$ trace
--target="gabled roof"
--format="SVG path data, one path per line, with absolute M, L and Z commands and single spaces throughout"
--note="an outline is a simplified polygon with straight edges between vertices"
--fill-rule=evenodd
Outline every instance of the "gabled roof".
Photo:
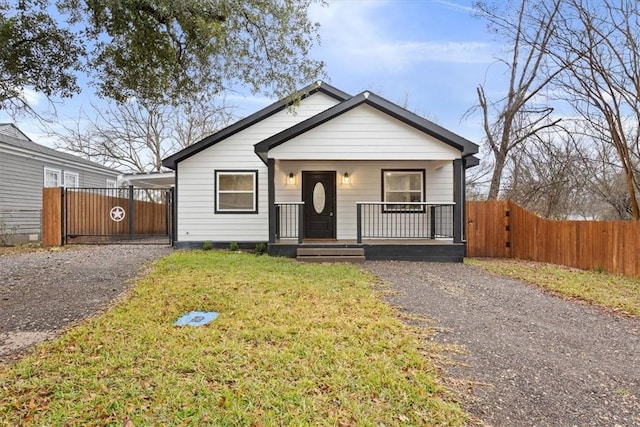
M 25 135 L 25 139 L 21 138 L 17 138 L 6 133 L 0 132 L 0 145 L 4 144 L 11 147 L 15 151 L 24 151 L 35 154 L 38 154 L 44 157 L 50 158 L 75 164 L 79 167 L 83 166 L 112 173 L 116 175 L 121 172 L 98 163 L 85 159 L 81 157 L 41 145 L 32 141 L 21 131 L 14 124 L 0 124 L 0 126 L 9 125 L 16 129 L 20 134 Z
M 365 91 L 345 101 L 262 141 L 254 146 L 254 150 L 266 165 L 268 151 L 342 114 L 363 104 L 368 105 L 397 119 L 404 123 L 440 140 L 449 145 L 461 151 L 463 158 L 478 153 L 478 145 L 460 136 L 381 97 L 370 92 Z
M 162 166 L 175 170 L 177 163 L 188 158 L 209 147 L 283 110 L 292 104 L 292 98 L 284 98 L 245 118 L 166 158 L 162 162 Z M 301 100 L 317 92 L 323 93 L 339 101 L 343 101 L 351 97 L 350 95 L 326 83 L 320 81 L 306 87 L 298 92 Z
M 0 134 L 11 136 L 17 138 L 31 141 L 32 140 L 13 123 L 0 123 Z

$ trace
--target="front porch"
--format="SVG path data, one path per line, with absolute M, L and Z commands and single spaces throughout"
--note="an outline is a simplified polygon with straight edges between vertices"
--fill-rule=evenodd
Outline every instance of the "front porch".
M 341 253 L 354 253 L 348 249 L 361 249 L 366 260 L 394 260 L 452 262 L 461 262 L 464 258 L 466 246 L 461 237 L 463 233 L 461 221 L 455 221 L 458 210 L 455 203 L 446 203 L 406 202 L 402 204 L 383 202 L 357 202 L 354 207 L 356 221 L 354 234 L 356 238 L 310 238 L 305 235 L 305 204 L 301 202 L 274 202 L 274 218 L 270 234 L 269 253 L 276 256 L 299 257 L 301 253 L 310 254 L 312 249 L 330 259 L 339 257 Z
M 447 160 L 375 160 L 357 161 L 335 160 L 286 160 L 269 158 L 267 162 L 268 170 L 268 187 L 269 253 L 282 256 L 297 257 L 299 247 L 305 252 L 309 248 L 363 248 L 366 259 L 413 260 L 461 262 L 465 254 L 464 221 L 464 163 L 461 159 Z

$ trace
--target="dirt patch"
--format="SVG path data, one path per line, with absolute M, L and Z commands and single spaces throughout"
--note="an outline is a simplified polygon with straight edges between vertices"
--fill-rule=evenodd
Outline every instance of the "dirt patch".
M 640 426 L 640 319 L 621 316 L 599 308 L 559 298 L 521 281 L 492 275 L 476 267 L 460 264 L 390 262 L 366 262 L 364 266 L 398 291 L 389 297 L 390 302 L 406 312 L 431 318 L 438 329 L 436 338 L 440 343 L 462 345 L 468 353 L 461 355 L 452 355 L 458 363 L 449 368 L 448 374 L 466 384 L 463 392 L 465 409 L 488 426 Z
M 27 348 L 33 345 L 51 338 L 55 336 L 55 333 L 51 332 L 9 332 L 0 334 L 0 357 L 18 353 Z
M 51 337 L 68 325 L 90 316 L 107 305 L 125 291 L 142 269 L 152 261 L 171 253 L 171 247 L 154 245 L 134 246 L 113 245 L 107 246 L 88 245 L 68 247 L 63 250 L 43 250 L 25 253 L 13 253 L 0 256 L 0 349 L 0 362 L 12 360 L 34 344 Z

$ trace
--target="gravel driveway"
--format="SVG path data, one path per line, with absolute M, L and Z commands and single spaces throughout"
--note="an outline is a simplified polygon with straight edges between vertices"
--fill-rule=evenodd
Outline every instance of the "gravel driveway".
M 70 323 L 91 315 L 114 299 L 126 289 L 130 282 L 149 262 L 170 253 L 172 249 L 168 246 L 134 245 L 126 246 L 118 245 L 106 246 L 89 245 L 70 247 L 58 250 L 6 255 L 0 256 L 0 361 L 8 360 L 33 344 L 53 336 L 58 331 Z
M 367 268 L 398 291 L 388 298 L 390 302 L 407 312 L 422 315 L 434 320 L 434 326 L 441 327 L 435 339 L 439 342 L 464 346 L 468 354 L 453 357 L 459 362 L 448 370 L 452 377 L 472 382 L 464 397 L 464 409 L 488 425 L 501 426 L 640 426 L 640 319 L 620 316 L 582 303 L 560 299 L 521 281 L 491 275 L 476 267 L 460 264 L 414 263 L 385 261 L 364 263 Z

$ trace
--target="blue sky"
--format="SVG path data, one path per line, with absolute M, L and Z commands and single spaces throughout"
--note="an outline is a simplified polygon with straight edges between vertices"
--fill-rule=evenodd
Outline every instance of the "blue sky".
M 495 58 L 500 54 L 500 47 L 489 33 L 483 20 L 474 16 L 471 8 L 472 0 L 341 0 L 329 2 L 326 7 L 314 6 L 310 12 L 311 18 L 320 23 L 321 44 L 312 51 L 312 57 L 325 61 L 330 84 L 353 95 L 364 90 L 370 90 L 394 102 L 407 105 L 409 109 L 469 139 L 480 142 L 481 130 L 478 115 L 463 119 L 463 115 L 476 101 L 476 86 L 491 79 L 488 92 L 499 85 L 505 70 L 498 65 Z M 93 97 L 89 90 L 57 107 L 58 120 L 71 121 L 78 117 L 81 107 L 88 109 Z M 229 103 L 237 106 L 238 115 L 247 115 L 274 101 L 259 96 L 229 96 Z M 23 118 L 16 123 L 35 141 L 44 143 L 41 129 L 34 120 Z M 44 110 L 47 102 L 36 94 L 30 95 Z M 10 120 L 7 116 L 0 113 L 0 122 Z
M 488 69 L 492 68 L 498 48 L 487 31 L 485 22 L 472 14 L 471 1 L 457 0 L 393 0 L 379 1 L 349 1 L 333 2 L 329 7 L 313 12 L 321 24 L 322 45 L 314 53 L 326 62 L 327 70 L 333 85 L 350 93 L 357 93 L 367 88 L 394 102 L 407 105 L 409 109 L 465 137 L 476 139 L 480 137 L 478 119 L 461 121 L 465 112 L 476 103 L 476 87 L 485 80 Z
M 485 21 L 473 15 L 472 0 L 337 0 L 324 7 L 316 6 L 311 11 L 311 17 L 321 24 L 320 32 L 322 43 L 311 54 L 316 58 L 325 61 L 330 84 L 351 94 L 370 90 L 417 113 L 463 136 L 478 142 L 483 137 L 478 115 L 463 119 L 464 113 L 476 103 L 476 89 L 479 83 L 488 83 L 488 93 L 498 88 L 506 70 L 497 63 L 496 58 L 500 53 L 501 47 L 487 30 Z M 252 98 L 256 104 L 265 104 L 260 99 Z

